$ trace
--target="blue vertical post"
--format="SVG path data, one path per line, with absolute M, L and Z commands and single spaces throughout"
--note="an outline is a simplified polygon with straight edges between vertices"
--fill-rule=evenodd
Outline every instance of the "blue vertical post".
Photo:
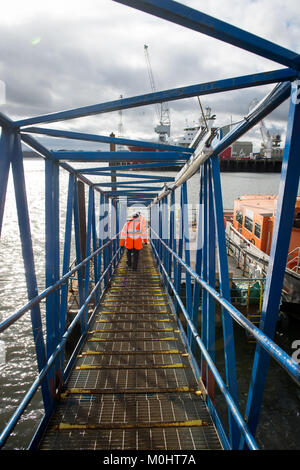
M 176 218 L 175 198 L 175 191 L 173 190 L 170 195 L 170 243 L 171 241 L 170 248 L 175 251 L 176 251 L 176 221 L 175 216 Z
M 169 234 L 169 245 L 171 249 L 175 251 L 176 249 L 176 244 L 175 235 L 176 237 L 175 228 L 175 193 L 173 190 L 170 195 L 170 218 L 169 225 L 170 223 Z M 171 279 L 172 277 L 172 272 L 174 264 L 172 261 L 172 256 L 173 255 L 169 254 L 169 269 L 168 273 L 170 277 Z M 174 276 L 174 271 L 173 273 L 173 278 Z
M 119 197 L 116 201 L 115 209 L 116 211 L 116 221 L 115 225 L 116 233 L 116 239 L 114 243 L 115 249 L 114 251 L 116 252 L 118 250 L 119 246 L 119 240 L 120 222 L 120 218 L 121 214 L 120 207 L 120 202 Z M 116 264 L 118 264 L 120 257 L 120 251 L 116 258 Z
M 109 199 L 109 230 L 108 239 L 112 241 L 114 230 L 114 204 L 113 199 Z M 110 243 L 108 253 L 108 262 L 109 264 L 112 259 L 113 255 L 113 243 Z M 109 279 L 111 278 L 112 274 L 113 265 L 111 265 L 109 269 Z
M 202 207 L 203 213 L 203 218 L 202 222 L 203 226 L 203 241 L 202 264 L 202 276 L 203 280 L 207 282 L 208 280 L 207 272 L 208 234 L 207 228 L 208 224 L 207 217 L 208 194 L 207 181 L 207 163 L 205 162 L 203 166 L 203 203 Z M 201 336 L 203 343 L 206 348 L 208 347 L 207 334 L 207 321 L 208 323 L 207 314 L 208 295 L 207 290 L 203 289 L 202 294 L 201 322 Z M 207 386 L 206 365 L 206 361 L 201 361 L 201 367 L 202 379 L 206 387 Z
M 152 231 L 153 230 L 155 230 L 154 211 L 155 213 L 155 204 L 152 204 L 149 209 L 150 214 L 149 217 L 149 237 L 156 248 L 156 243 L 155 236 Z
M 216 278 L 215 273 L 216 269 L 216 247 L 215 224 L 214 209 L 212 189 L 212 173 L 209 159 L 206 163 L 207 165 L 207 179 L 208 177 L 207 194 L 208 197 L 206 206 L 207 214 L 207 269 L 208 283 L 215 289 Z M 215 360 L 215 301 L 209 294 L 207 301 L 207 349 L 212 359 Z M 209 396 L 212 402 L 214 402 L 214 378 L 208 367 L 207 370 L 207 385 Z
M 74 227 L 75 237 L 76 259 L 76 264 L 79 264 L 82 260 L 82 250 L 81 243 L 80 224 L 79 209 L 78 190 L 78 182 L 75 178 L 74 197 L 74 204 L 73 208 L 74 212 Z M 77 272 L 78 285 L 79 297 L 79 301 L 80 307 L 84 304 L 83 281 L 83 268 L 80 268 Z M 84 320 L 82 315 L 81 318 L 81 332 L 84 333 Z
M 292 83 L 291 96 L 287 129 L 287 133 L 282 166 L 276 214 L 269 262 L 262 308 L 260 328 L 267 336 L 273 339 L 277 320 L 288 252 L 298 188 L 300 171 L 300 162 L 299 158 L 300 148 L 300 122 L 299 81 Z M 270 357 L 261 346 L 257 345 L 253 364 L 251 382 L 246 409 L 246 415 L 250 432 L 255 435 L 258 423 L 259 416 Z
M 158 235 L 159 233 L 159 238 L 162 239 L 162 204 L 163 204 L 162 200 L 159 200 L 158 205 L 158 218 L 159 228 Z M 163 256 L 163 251 L 164 249 L 161 243 L 159 243 L 159 257 L 162 262 Z M 161 266 L 160 268 L 160 272 L 162 272 Z
M 161 236 L 164 243 L 168 244 L 169 237 L 168 216 L 168 200 L 165 196 L 161 202 L 161 229 L 162 233 Z M 168 254 L 167 250 L 163 245 L 162 250 L 162 261 L 165 268 L 169 267 L 168 266 Z
M 230 302 L 230 288 L 228 266 L 228 262 L 226 250 L 226 244 L 224 219 L 220 171 L 218 158 L 215 157 L 211 159 L 213 190 L 214 210 L 216 225 L 216 235 L 218 247 L 218 260 L 219 274 L 220 292 L 223 297 Z M 238 406 L 238 393 L 236 369 L 235 347 L 233 325 L 233 321 L 226 309 L 222 308 L 222 320 L 224 344 L 226 379 L 228 389 L 234 401 Z M 239 430 L 229 410 L 228 414 L 229 418 L 229 430 L 231 446 L 234 450 L 238 448 Z
M 159 205 L 160 204 L 156 203 L 152 206 L 153 217 L 152 218 L 152 222 L 154 230 L 157 235 L 154 235 L 154 243 L 159 257 L 159 243 L 158 239 L 159 231 Z
M 108 242 L 109 238 L 109 203 L 108 199 L 104 196 L 104 233 L 103 231 L 104 240 L 103 238 L 104 244 Z M 104 271 L 106 269 L 109 263 L 108 258 L 109 260 L 109 247 L 104 248 L 103 257 L 104 263 L 103 267 Z M 104 287 L 106 288 L 108 284 L 109 278 L 109 272 L 108 272 L 104 280 Z
M 91 253 L 92 229 L 93 220 L 94 206 L 94 190 L 92 186 L 89 187 L 88 211 L 87 227 L 86 242 L 86 248 L 85 253 L 86 257 L 89 257 Z M 90 287 L 90 261 L 88 261 L 85 266 L 85 271 L 84 294 L 84 299 L 88 298 Z M 86 328 L 88 320 L 88 305 L 83 313 L 85 328 Z
M 184 237 L 183 228 L 183 209 L 182 190 L 180 193 L 180 204 L 179 225 L 177 247 L 177 255 L 181 258 L 182 258 L 183 252 L 183 235 Z M 175 261 L 174 266 L 175 266 L 174 281 L 175 288 L 178 294 L 180 295 L 181 289 L 181 283 L 182 267 L 180 263 L 176 262 Z M 179 308 L 179 306 L 177 300 L 174 301 L 176 311 L 178 314 Z
M 201 276 L 202 260 L 203 236 L 203 216 L 202 212 L 203 202 L 203 166 L 201 166 L 199 173 L 199 202 L 197 210 L 197 228 L 196 243 L 195 266 L 195 272 Z M 194 325 L 198 330 L 199 318 L 199 309 L 201 289 L 199 283 L 195 282 L 193 291 L 192 314 L 192 320 Z M 195 352 L 196 341 L 192 338 L 191 347 L 192 351 Z
M 126 222 L 127 218 L 127 197 L 123 197 L 119 199 L 119 230 L 121 231 L 123 227 Z
M 46 287 L 54 284 L 59 278 L 59 187 L 59 166 L 57 162 L 47 159 L 45 162 L 45 193 L 46 191 L 45 204 L 46 242 L 45 252 L 46 256 Z M 47 359 L 52 355 L 58 343 L 60 335 L 60 292 L 57 290 L 48 296 L 46 302 L 47 348 Z M 57 361 L 55 367 L 54 382 L 50 383 L 54 394 L 56 386 L 62 379 L 62 372 L 59 368 L 59 361 Z
M 159 207 L 158 203 L 155 203 L 153 206 L 153 221 L 154 229 L 157 234 L 159 234 Z M 159 254 L 159 250 L 158 235 L 154 235 L 154 242 L 156 246 L 157 252 L 157 254 Z
M 153 230 L 153 205 L 150 205 L 148 208 L 148 215 L 149 221 L 148 225 L 149 229 L 149 242 L 151 245 L 151 241 L 153 241 L 152 228 Z
M 182 230 L 184 241 L 184 259 L 186 263 L 190 266 L 190 246 L 189 223 L 189 211 L 187 191 L 187 182 L 184 182 L 181 187 L 182 211 Z M 190 275 L 186 270 L 185 275 L 186 301 L 186 309 L 189 315 L 192 316 L 192 298 L 191 277 Z M 188 329 L 188 340 L 190 343 L 192 335 L 190 329 Z
M 110 234 L 112 240 L 116 234 L 116 200 L 111 200 L 111 232 Z M 114 257 L 113 256 L 116 244 L 115 240 L 111 243 L 110 248 L 111 246 L 110 255 L 111 253 L 110 260 Z M 112 268 L 115 269 L 116 263 L 116 259 L 114 259 Z
M 99 248 L 103 247 L 104 241 L 104 196 L 101 192 L 100 197 L 99 220 Z M 102 266 L 103 268 L 104 262 L 104 254 L 102 250 L 99 254 L 98 259 L 98 268 L 99 278 L 100 276 Z M 101 294 L 101 290 L 100 289 L 100 292 Z M 100 288 L 101 289 L 101 285 Z
M 120 203 L 118 199 L 116 202 L 116 234 L 115 247 L 115 251 L 117 251 L 119 246 L 119 240 L 120 222 Z M 120 258 L 120 251 L 119 253 L 116 261 L 118 262 Z
M 166 228 L 166 243 L 169 247 L 170 245 L 170 227 L 169 204 L 169 196 L 166 196 L 165 199 L 165 204 L 166 222 L 165 220 Z M 166 248 L 165 253 L 165 268 L 167 272 L 167 273 L 170 277 L 170 254 L 168 250 Z
M 29 213 L 28 209 L 26 189 L 23 162 L 21 142 L 19 135 L 15 135 L 13 147 L 9 147 L 12 151 L 12 167 L 19 226 L 26 281 L 28 296 L 29 300 L 37 296 L 38 292 L 31 233 Z M 43 330 L 39 303 L 31 309 L 31 318 L 33 334 L 37 358 L 37 362 L 39 373 L 46 364 L 46 350 L 43 335 Z M 42 382 L 42 394 L 46 413 L 51 410 L 52 403 L 50 388 L 48 378 Z
M 96 206 L 95 193 L 93 197 L 94 199 L 93 205 L 92 222 L 92 242 L 93 252 L 97 251 L 98 245 L 98 240 L 96 224 Z M 98 261 L 98 256 L 95 256 L 93 259 L 94 276 L 95 286 L 97 283 L 99 278 Z M 95 301 L 97 305 L 99 300 L 99 295 L 100 289 L 97 289 L 97 290 L 95 294 Z
M 75 174 L 71 173 L 70 172 L 69 176 L 67 203 L 65 229 L 64 247 L 62 275 L 64 275 L 69 271 L 70 263 L 71 234 L 72 232 L 72 219 L 74 200 Z M 60 339 L 66 330 L 67 320 L 68 294 L 68 288 L 69 282 L 63 284 L 61 291 L 61 308 L 60 315 L 61 335 Z M 63 353 L 61 356 L 62 366 L 63 368 Z
M 76 219 L 77 237 L 77 241 L 79 244 L 78 257 L 79 255 L 79 262 L 84 260 L 86 257 L 87 231 L 86 210 L 86 195 L 85 186 L 83 182 L 79 179 L 77 179 L 76 201 L 74 201 L 76 204 L 76 208 L 75 212 L 77 220 Z M 89 269 L 85 264 L 80 270 L 78 279 L 80 292 L 79 293 L 80 303 L 81 307 L 84 302 L 85 298 L 85 281 L 86 269 Z M 86 329 L 86 308 L 81 316 L 81 334 L 84 334 Z
M 161 239 L 165 242 L 166 240 L 165 233 L 166 229 L 165 224 L 165 218 L 164 220 L 165 214 L 165 203 L 166 201 L 164 197 L 160 202 L 160 235 Z M 165 266 L 165 253 L 166 249 L 165 249 L 164 245 L 161 244 L 161 260 L 164 266 Z
M 108 199 L 107 204 L 108 204 L 108 208 L 109 228 L 107 241 L 112 239 L 113 223 L 113 208 L 112 199 Z M 112 260 L 112 243 L 110 243 L 107 249 L 107 262 L 109 265 L 111 258 Z M 111 265 L 108 271 L 108 275 L 107 279 L 109 280 L 111 278 L 112 272 L 112 267 Z

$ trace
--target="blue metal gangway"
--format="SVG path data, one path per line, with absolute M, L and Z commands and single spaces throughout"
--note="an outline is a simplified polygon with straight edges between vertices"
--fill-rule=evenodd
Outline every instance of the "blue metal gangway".
M 127 209 L 133 206 L 147 208 L 149 234 L 162 294 L 167 295 L 171 313 L 177 318 L 184 344 L 189 355 L 194 375 L 204 389 L 205 404 L 223 449 L 258 449 L 255 439 L 270 358 L 276 360 L 299 387 L 300 365 L 274 342 L 274 337 L 299 181 L 300 120 L 299 111 L 299 55 L 257 36 L 171 0 L 115 0 L 168 21 L 210 36 L 280 64 L 280 69 L 172 89 L 14 121 L 1 113 L 0 168 L 0 229 L 2 225 L 9 171 L 12 170 L 28 295 L 28 302 L 0 323 L 0 333 L 5 331 L 30 311 L 36 355 L 37 376 L 1 431 L 0 444 L 3 449 L 13 439 L 14 431 L 37 391 L 41 391 L 44 410 L 28 448 L 36 450 L 65 392 L 79 355 L 88 340 L 93 322 L 114 288 L 114 280 L 123 264 L 118 235 L 126 219 Z M 230 301 L 230 293 L 219 163 L 218 155 L 288 98 L 289 113 L 274 232 L 259 327 L 251 323 Z M 273 83 L 275 88 L 250 113 L 224 137 L 219 129 L 198 134 L 189 148 L 42 127 L 38 126 L 91 115 L 262 85 Z M 37 152 L 45 161 L 45 289 L 39 293 L 34 257 L 23 161 L 22 143 Z M 233 321 L 237 323 L 256 339 L 256 347 L 245 413 L 240 410 L 238 393 Z M 49 150 L 35 138 L 33 134 L 51 137 L 150 148 L 147 152 L 91 151 L 70 152 Z M 197 244 L 194 270 L 191 266 L 189 241 L 188 180 L 197 173 L 199 177 L 199 208 L 197 223 Z M 60 170 L 64 170 L 69 176 L 64 235 L 62 267 L 60 265 L 60 193 L 59 188 Z M 217 307 L 221 310 L 224 346 L 225 371 L 218 371 L 215 360 L 215 320 Z M 179 173 L 174 177 L 146 175 L 143 170 L 162 169 L 171 165 L 178 167 Z M 214 394 L 215 386 L 220 391 L 227 409 L 227 423 L 223 422 L 215 405 Z M 78 308 L 70 321 L 70 286 L 76 282 Z M 176 230 L 175 195 L 179 191 L 179 226 Z M 76 253 L 75 265 L 70 269 L 72 245 Z M 98 176 L 114 176 L 110 182 L 99 181 Z M 216 289 L 216 263 L 219 269 L 219 283 Z M 185 287 L 185 302 L 181 295 L 182 279 Z M 87 165 L 79 169 L 73 166 L 78 161 Z M 45 300 L 47 309 L 43 317 L 41 305 Z M 72 354 L 67 354 L 67 347 L 73 342 Z M 89 195 L 85 209 L 85 187 Z M 115 313 L 120 314 L 122 309 L 115 307 Z

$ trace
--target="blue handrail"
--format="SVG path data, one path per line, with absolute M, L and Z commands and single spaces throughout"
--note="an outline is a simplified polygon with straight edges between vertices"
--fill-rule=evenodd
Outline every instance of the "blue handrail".
M 91 299 L 96 293 L 99 288 L 101 283 L 106 275 L 112 267 L 115 260 L 119 254 L 121 249 L 119 248 L 113 256 L 110 262 L 101 275 L 98 281 L 86 299 L 66 331 L 62 336 L 62 338 L 55 350 L 51 355 L 17 408 L 13 414 L 0 435 L 0 448 L 2 448 L 11 434 L 16 425 L 32 399 L 38 388 L 46 377 L 55 361 L 65 346 L 68 339 L 75 326 L 82 316 Z M 69 277 L 77 271 L 108 246 L 117 238 L 115 236 L 105 244 L 94 252 L 86 259 L 76 266 L 52 286 L 51 286 L 17 312 L 9 317 L 9 324 L 4 324 L 2 331 L 17 320 L 27 311 L 33 306 L 32 301 L 35 304 L 39 303 L 44 298 L 64 284 Z M 93 317 L 91 317 L 87 325 L 87 330 L 93 318 Z M 68 370 L 70 367 L 68 364 Z
M 284 351 L 258 328 L 254 325 L 226 299 L 204 280 L 188 265 L 165 243 L 163 241 L 152 227 L 151 230 L 154 234 L 157 241 L 161 243 L 190 275 L 216 300 L 224 307 L 236 322 L 254 336 L 257 341 L 289 374 L 294 381 L 300 386 L 300 366 Z
M 2 322 L 0 324 L 0 333 L 4 331 L 13 324 L 19 319 L 35 305 L 39 304 L 43 300 L 50 294 L 67 282 L 70 277 L 76 272 L 84 266 L 91 260 L 109 246 L 112 241 L 116 239 L 114 236 L 111 240 L 101 247 L 99 248 L 84 260 L 73 268 L 54 284 L 50 286 L 37 296 L 32 299 L 26 304 L 18 310 L 12 314 Z
M 173 292 L 191 331 L 206 361 L 212 372 L 221 392 L 224 396 L 235 420 L 240 430 L 244 437 L 249 449 L 254 450 L 258 450 L 258 447 L 253 437 L 249 431 L 245 422 L 227 388 L 212 359 L 200 338 L 198 331 L 193 324 L 187 311 L 184 306 L 182 301 L 176 290 L 174 285 L 171 280 L 159 257 L 158 253 L 152 241 L 151 242 L 152 247 L 167 281 Z

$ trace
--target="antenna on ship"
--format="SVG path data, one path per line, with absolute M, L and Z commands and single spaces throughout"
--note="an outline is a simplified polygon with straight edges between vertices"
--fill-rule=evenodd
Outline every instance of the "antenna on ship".
M 201 111 L 202 117 L 202 121 L 203 121 L 208 132 L 208 130 L 209 130 L 205 114 L 204 113 L 202 105 L 200 99 L 199 95 L 198 98 L 197 96 L 199 104 Z

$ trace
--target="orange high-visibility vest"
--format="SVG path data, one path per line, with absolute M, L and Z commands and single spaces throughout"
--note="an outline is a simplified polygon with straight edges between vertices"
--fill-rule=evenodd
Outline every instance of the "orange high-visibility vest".
M 142 249 L 143 245 L 143 241 L 147 244 L 147 235 L 145 219 L 138 217 L 133 219 L 132 219 L 125 223 L 122 230 L 120 240 L 120 246 L 124 246 L 128 249 L 134 248 L 138 250 Z

